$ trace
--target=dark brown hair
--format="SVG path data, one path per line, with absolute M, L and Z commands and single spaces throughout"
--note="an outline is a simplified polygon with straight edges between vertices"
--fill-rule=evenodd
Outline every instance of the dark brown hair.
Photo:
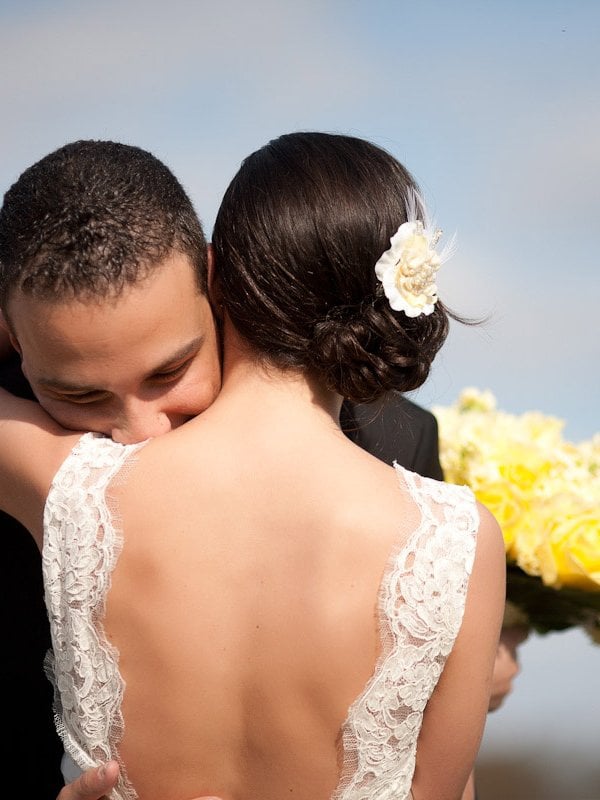
M 227 190 L 218 213 L 213 234 L 217 274 L 225 307 L 234 327 L 249 343 L 258 357 L 279 367 L 313 372 L 328 388 L 355 402 L 368 402 L 390 390 L 409 391 L 423 384 L 448 331 L 448 313 L 439 300 L 432 315 L 413 318 L 392 310 L 373 269 L 377 261 L 390 244 L 390 238 L 407 218 L 407 203 L 418 187 L 409 172 L 386 151 L 364 140 L 348 136 L 311 132 L 282 135 L 246 158 Z
M 125 285 L 137 282 L 174 250 L 189 257 L 197 276 L 199 290 L 205 293 L 207 282 L 207 247 L 202 228 L 187 194 L 170 170 L 152 154 L 139 148 L 110 141 L 84 140 L 68 144 L 46 156 L 25 171 L 7 192 L 0 213 L 0 305 L 5 311 L 10 293 L 16 289 L 50 299 L 69 297 L 117 296 Z

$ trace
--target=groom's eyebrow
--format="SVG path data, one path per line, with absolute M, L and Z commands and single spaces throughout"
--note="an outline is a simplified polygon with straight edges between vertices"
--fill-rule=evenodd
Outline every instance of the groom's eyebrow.
M 200 335 L 171 355 L 164 361 L 155 367 L 144 377 L 149 378 L 158 373 L 168 371 L 173 365 L 184 361 L 196 353 L 200 349 L 203 344 L 205 339 L 205 335 Z
M 160 372 L 164 372 L 179 362 L 182 362 L 196 353 L 202 346 L 205 340 L 205 335 L 199 335 L 178 350 L 173 353 L 165 360 L 154 367 L 144 376 L 144 380 L 148 379 Z M 99 391 L 98 385 L 87 385 L 57 378 L 47 377 L 38 377 L 37 383 L 42 387 L 55 391 L 73 393 L 84 393 L 88 392 Z

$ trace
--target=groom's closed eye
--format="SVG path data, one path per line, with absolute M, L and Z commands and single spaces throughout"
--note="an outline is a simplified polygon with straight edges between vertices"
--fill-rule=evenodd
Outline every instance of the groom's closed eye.
M 148 379 L 149 382 L 156 383 L 168 383 L 176 380 L 183 375 L 192 362 L 194 358 L 188 358 L 183 362 L 170 368 L 156 372 Z
M 110 393 L 99 391 L 92 391 L 79 394 L 48 394 L 48 397 L 60 401 L 78 404 L 85 404 L 100 403 L 110 398 Z

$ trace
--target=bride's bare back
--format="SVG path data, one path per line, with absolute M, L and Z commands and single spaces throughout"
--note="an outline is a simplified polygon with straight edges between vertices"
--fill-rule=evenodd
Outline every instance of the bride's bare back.
M 332 429 L 319 428 L 319 440 L 269 436 L 261 442 L 245 424 L 242 432 L 219 426 L 206 441 L 201 421 L 181 434 L 177 460 L 169 443 L 157 441 L 142 451 L 120 505 L 126 537 L 108 603 L 107 630 L 121 654 L 121 671 L 127 685 L 124 706 L 126 736 L 121 749 L 131 778 L 143 798 L 164 798 L 210 792 L 228 798 L 330 797 L 339 778 L 339 732 L 350 705 L 372 673 L 379 648 L 377 628 L 377 593 L 390 550 L 414 528 L 419 518 L 413 503 L 401 492 L 395 472 L 365 455 Z

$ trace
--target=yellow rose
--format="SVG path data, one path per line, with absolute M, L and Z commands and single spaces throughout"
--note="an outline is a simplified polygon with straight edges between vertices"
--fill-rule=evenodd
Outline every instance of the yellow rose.
M 551 473 L 553 465 L 547 454 L 532 446 L 527 447 L 517 443 L 511 443 L 506 446 L 505 452 L 499 455 L 499 471 L 501 476 L 524 492 L 531 492 L 537 483 L 542 481 Z
M 475 489 L 476 498 L 489 509 L 496 519 L 502 530 L 507 554 L 511 553 L 515 532 L 522 521 L 525 513 L 526 507 L 522 497 L 516 488 L 507 482 L 495 482 Z
M 514 562 L 529 575 L 536 576 L 541 576 L 541 566 L 539 556 L 540 545 L 547 532 L 547 521 L 540 512 L 535 503 L 514 527 L 514 533 L 511 547 L 507 554 L 509 559 Z
M 560 512 L 560 503 L 556 513 L 548 529 L 547 534 L 541 541 L 538 553 L 543 581 L 548 585 L 557 587 L 570 586 L 584 590 L 600 591 L 600 511 L 596 506 L 585 509 L 576 506 Z

